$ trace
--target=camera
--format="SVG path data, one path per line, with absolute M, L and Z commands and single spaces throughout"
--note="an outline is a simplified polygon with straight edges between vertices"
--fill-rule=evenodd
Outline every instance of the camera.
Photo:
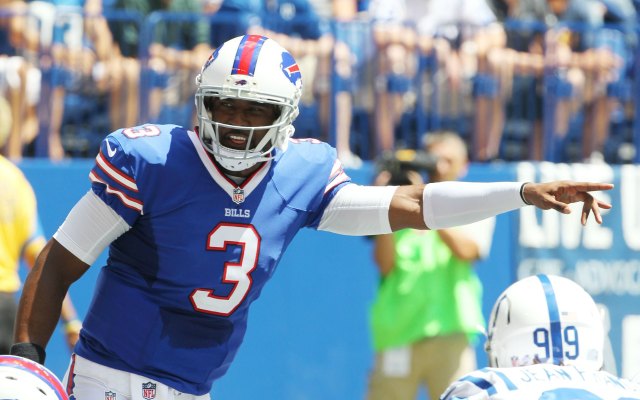
M 407 171 L 416 171 L 420 173 L 424 172 L 428 174 L 436 169 L 438 158 L 433 155 L 424 151 L 418 151 L 410 149 L 404 149 L 400 150 L 383 152 L 376 162 L 376 168 L 378 172 L 387 171 L 391 174 L 390 185 L 401 185 L 410 183 L 407 177 Z

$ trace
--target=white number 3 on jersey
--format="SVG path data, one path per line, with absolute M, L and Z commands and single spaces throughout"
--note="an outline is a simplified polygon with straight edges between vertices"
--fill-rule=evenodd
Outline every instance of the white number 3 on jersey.
M 252 285 L 251 272 L 256 268 L 260 247 L 260 236 L 252 225 L 221 223 L 209 235 L 207 243 L 207 250 L 218 251 L 226 251 L 227 245 L 237 245 L 242 247 L 239 263 L 225 262 L 222 282 L 235 285 L 227 296 L 216 296 L 212 289 L 196 289 L 191 293 L 190 298 L 193 308 L 197 311 L 205 313 L 226 316 L 232 314 L 245 298 Z

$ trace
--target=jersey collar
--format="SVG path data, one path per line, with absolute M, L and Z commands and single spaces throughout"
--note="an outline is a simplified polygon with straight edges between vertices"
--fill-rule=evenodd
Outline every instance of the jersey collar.
M 248 177 L 239 185 L 225 175 L 211 159 L 208 153 L 202 144 L 198 135 L 192 131 L 188 131 L 189 137 L 194 146 L 201 161 L 215 182 L 231 197 L 233 201 L 239 204 L 248 196 L 249 196 L 262 181 L 267 174 L 270 168 L 271 160 L 265 162 L 261 167 Z M 241 191 L 242 197 L 238 196 Z

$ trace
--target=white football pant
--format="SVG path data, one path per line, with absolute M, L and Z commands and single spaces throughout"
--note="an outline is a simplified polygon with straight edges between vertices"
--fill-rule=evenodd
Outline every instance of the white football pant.
M 70 399 L 83 400 L 210 400 L 209 394 L 198 396 L 180 392 L 164 384 L 142 376 L 104 366 L 88 360 L 73 354 L 69 368 L 65 375 L 63 383 L 67 389 Z

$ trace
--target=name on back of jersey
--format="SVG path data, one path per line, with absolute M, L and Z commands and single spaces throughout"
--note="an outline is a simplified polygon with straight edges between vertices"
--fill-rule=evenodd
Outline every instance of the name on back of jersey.
M 511 378 L 515 378 L 515 382 L 529 383 L 538 382 L 565 381 L 588 382 L 595 384 L 606 385 L 613 385 L 619 387 L 624 388 L 625 386 L 621 379 L 603 371 L 587 371 L 574 366 L 568 366 L 564 367 L 551 365 L 543 365 L 532 367 L 523 367 L 509 371 Z

